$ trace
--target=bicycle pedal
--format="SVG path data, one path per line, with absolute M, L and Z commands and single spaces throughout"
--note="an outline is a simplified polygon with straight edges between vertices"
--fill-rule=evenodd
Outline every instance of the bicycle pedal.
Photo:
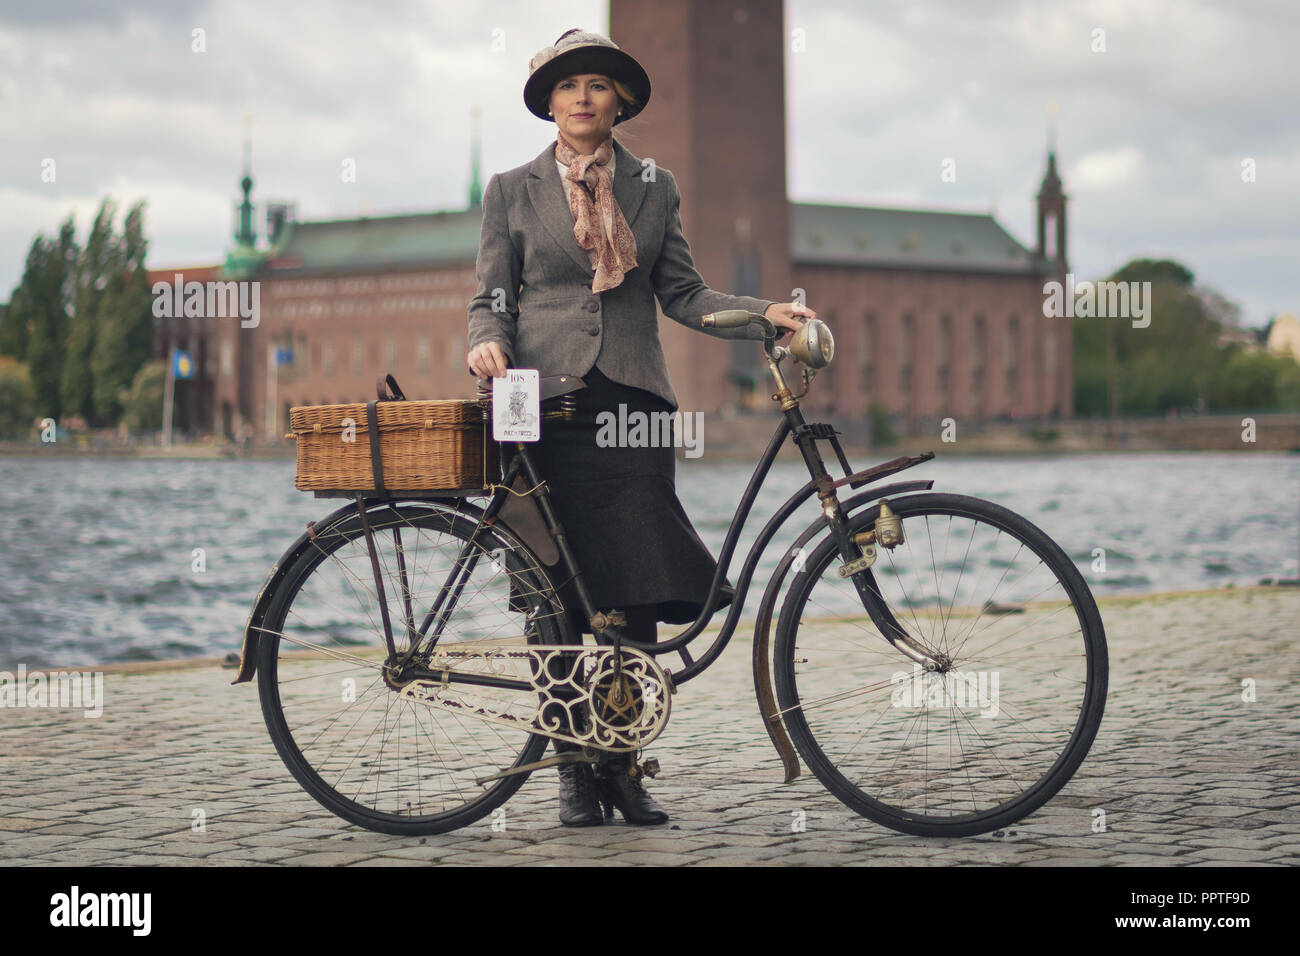
M 585 748 L 581 750 L 564 752 L 530 763 L 510 768 L 476 779 L 476 785 L 481 786 L 492 781 L 519 774 L 528 774 L 537 770 L 577 763 L 598 764 L 603 758 L 603 753 L 593 748 Z
M 656 758 L 651 758 L 638 765 L 633 761 L 630 768 L 629 776 L 634 780 L 644 777 L 654 778 L 658 776 L 661 770 L 659 762 Z

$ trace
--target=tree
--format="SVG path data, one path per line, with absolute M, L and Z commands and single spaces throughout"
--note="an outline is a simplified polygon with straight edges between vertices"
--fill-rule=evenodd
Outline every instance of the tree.
M 35 404 L 27 368 L 13 358 L 0 356 L 0 438 L 15 438 L 24 436 L 31 428 L 36 414 Z
M 151 357 L 153 346 L 152 298 L 145 265 L 148 242 L 143 233 L 144 202 L 139 202 L 129 210 L 124 223 L 123 235 L 116 243 L 106 287 L 99 301 L 90 368 L 95 414 L 102 421 L 117 421 L 121 414 L 121 394 L 132 382 L 137 372 Z
M 1081 318 L 1074 320 L 1075 404 L 1079 414 L 1108 414 L 1110 389 L 1117 391 L 1116 414 L 1159 414 L 1173 408 L 1209 410 L 1213 407 L 1241 408 L 1240 401 L 1261 409 L 1273 406 L 1280 394 L 1274 386 L 1261 385 L 1260 375 L 1277 377 L 1282 366 L 1239 361 L 1231 365 L 1230 360 L 1238 346 L 1219 346 L 1222 329 L 1238 325 L 1240 309 L 1216 291 L 1195 285 L 1194 274 L 1181 264 L 1167 260 L 1142 260 L 1131 261 L 1108 278 L 1114 282 L 1151 282 L 1150 324 L 1136 329 L 1129 320 L 1114 318 Z M 1246 380 L 1234 385 L 1224 378 L 1225 370 L 1229 376 L 1243 376 Z M 1113 348 L 1113 382 L 1108 351 Z
M 1253 410 L 1271 408 L 1290 410 L 1297 408 L 1297 387 L 1300 383 L 1300 364 L 1289 354 L 1273 354 L 1262 351 L 1244 351 L 1239 345 L 1229 348 L 1226 361 L 1210 384 L 1209 397 L 1211 405 L 1224 410 Z
M 55 242 L 38 235 L 31 245 L 22 279 L 11 296 L 10 306 L 0 318 L 0 353 L 26 363 L 40 414 L 56 418 L 74 416 L 96 425 L 113 424 L 121 415 L 121 395 L 153 353 L 154 335 L 151 294 L 146 273 L 147 240 L 144 230 L 144 201 L 138 202 L 127 212 L 121 237 L 115 235 L 113 224 L 116 206 L 111 198 L 103 199 L 84 247 L 77 247 L 73 216 L 67 217 Z
M 111 199 L 105 198 L 101 204 L 84 247 L 78 259 L 61 384 L 64 414 L 80 415 L 89 423 L 102 424 L 101 417 L 96 414 L 91 362 L 100 315 L 101 302 L 112 279 L 117 251 L 111 230 L 116 208 Z
M 161 361 L 151 361 L 139 369 L 129 389 L 124 389 L 118 398 L 123 411 L 122 420 L 131 433 L 138 434 L 158 430 L 162 423 L 162 411 L 166 374 L 166 363 Z
M 22 300 L 22 283 L 12 291 L 10 303 L 0 311 L 0 355 L 20 359 L 25 355 L 28 337 L 28 331 L 25 310 Z
M 70 215 L 61 226 L 58 240 L 50 241 L 39 235 L 33 242 L 29 250 L 22 279 L 14 291 L 0 327 L 0 354 L 11 356 L 27 365 L 29 378 L 42 414 L 57 418 L 62 414 L 61 387 L 69 318 L 67 308 L 79 252 L 75 239 L 75 223 Z
M 1185 289 L 1191 289 L 1194 285 L 1194 273 L 1181 264 L 1171 260 L 1133 259 L 1110 277 L 1117 281 L 1149 281 L 1162 283 Z

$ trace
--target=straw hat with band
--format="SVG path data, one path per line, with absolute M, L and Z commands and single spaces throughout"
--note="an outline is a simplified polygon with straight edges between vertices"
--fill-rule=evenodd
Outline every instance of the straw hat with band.
M 622 103 L 622 114 L 614 118 L 615 125 L 638 114 L 650 99 L 651 84 L 647 73 L 634 58 L 619 48 L 612 40 L 599 34 L 574 28 L 561 35 L 553 46 L 542 49 L 530 60 L 530 74 L 524 88 L 524 100 L 529 111 L 543 120 L 554 121 L 548 112 L 550 96 L 555 84 L 566 77 L 586 73 L 595 73 L 609 76 L 627 86 L 636 98 L 636 104 Z

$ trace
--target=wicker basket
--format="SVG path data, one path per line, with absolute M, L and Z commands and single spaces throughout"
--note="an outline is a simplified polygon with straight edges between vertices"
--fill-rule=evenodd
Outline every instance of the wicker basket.
M 483 489 L 499 480 L 498 454 L 483 407 L 471 400 L 402 401 L 292 407 L 290 414 L 291 435 L 297 442 L 297 471 L 295 485 L 299 490 L 349 492 L 391 492 Z M 377 435 L 380 452 L 377 463 L 372 453 L 371 435 Z

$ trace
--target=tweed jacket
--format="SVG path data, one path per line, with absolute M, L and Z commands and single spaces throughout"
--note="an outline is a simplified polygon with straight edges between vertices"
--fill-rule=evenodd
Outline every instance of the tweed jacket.
M 482 201 L 483 221 L 476 267 L 478 289 L 468 305 L 468 347 L 497 341 L 513 368 L 537 368 L 542 377 L 562 373 L 584 375 L 595 365 L 613 381 L 650 391 L 678 408 L 660 341 L 656 298 L 664 315 L 686 326 L 720 338 L 762 339 L 762 332 L 754 325 L 737 329 L 700 329 L 701 315 L 725 309 L 745 309 L 762 315 L 773 301 L 719 293 L 707 287 L 695 267 L 680 224 L 680 194 L 671 171 L 657 166 L 652 182 L 644 180 L 642 162 L 615 139 L 614 195 L 637 242 L 637 264 L 617 287 L 595 295 L 591 290 L 594 272 L 589 255 L 574 238 L 574 220 L 556 164 L 554 141 L 530 163 L 490 177 Z

